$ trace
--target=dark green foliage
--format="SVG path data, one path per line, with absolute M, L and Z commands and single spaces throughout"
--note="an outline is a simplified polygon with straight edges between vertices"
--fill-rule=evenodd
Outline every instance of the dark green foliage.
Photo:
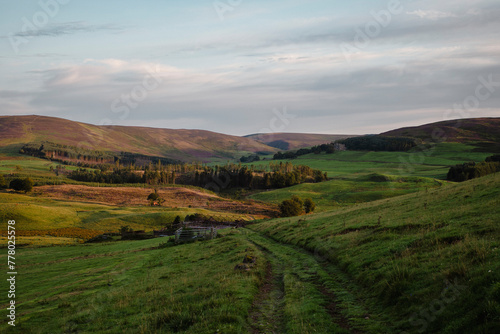
M 118 184 L 146 183 L 154 186 L 158 185 L 173 184 L 191 185 L 201 187 L 215 191 L 237 188 L 260 189 L 283 188 L 307 182 L 321 182 L 327 180 L 327 175 L 320 170 L 313 169 L 307 166 L 294 166 L 289 162 L 269 163 L 270 172 L 264 167 L 257 168 L 233 164 L 221 166 L 205 166 L 198 164 L 168 165 L 164 166 L 159 162 L 155 165 L 149 164 L 143 168 L 131 166 L 123 167 L 118 160 L 110 172 L 110 165 L 104 165 L 99 169 L 90 170 L 81 168 L 68 174 L 68 178 L 83 182 Z
M 3 175 L 1 173 L 0 176 L 0 189 L 4 189 L 7 188 L 7 183 Z
M 311 213 L 315 210 L 316 206 L 312 199 L 310 198 L 306 198 L 304 201 L 304 208 L 306 215 L 307 213 Z
M 368 175 L 368 180 L 374 182 L 390 182 L 391 180 L 391 178 L 389 176 L 381 174 L 375 173 Z
M 135 153 L 125 152 L 118 153 L 106 151 L 92 150 L 79 147 L 65 145 L 45 141 L 26 144 L 19 150 L 19 153 L 71 165 L 89 168 L 99 168 L 104 164 L 113 164 L 118 161 L 123 165 L 144 165 L 150 162 L 154 164 L 159 162 L 163 164 L 177 164 L 181 161 L 160 157 L 153 157 Z
M 155 192 L 149 194 L 147 199 L 151 201 L 155 201 L 159 199 L 159 195 Z
M 131 228 L 127 225 L 125 226 L 121 226 L 120 231 L 121 234 L 129 233 L 133 232 L 133 229 Z
M 81 168 L 77 170 L 72 172 L 68 176 L 68 178 L 78 181 L 87 182 L 95 182 L 115 184 L 132 183 L 142 183 L 144 178 L 134 171 L 130 169 L 120 169 L 116 168 L 110 173 L 106 172 L 102 170 L 93 170 L 93 171 Z
M 248 156 L 244 156 L 240 158 L 240 162 L 245 163 L 249 163 L 256 162 L 260 161 L 260 157 L 257 155 L 252 155 Z
M 457 182 L 461 182 L 495 173 L 500 171 L 500 162 L 494 162 L 489 158 L 491 162 L 482 162 L 478 163 L 472 162 L 462 164 L 451 167 L 447 175 L 447 180 Z
M 361 151 L 400 151 L 404 152 L 408 151 L 413 148 L 418 146 L 420 142 L 418 139 L 401 137 L 388 137 L 376 135 L 369 135 L 367 136 L 355 137 L 337 141 L 337 143 L 344 144 L 348 150 Z
M 303 148 L 296 151 L 280 152 L 276 153 L 273 158 L 275 160 L 288 160 L 297 158 L 297 157 L 313 153 L 318 154 L 322 153 L 331 154 L 335 152 L 335 143 L 329 143 L 311 147 L 312 148 Z
M 303 200 L 299 197 L 294 195 L 291 199 L 285 200 L 279 205 L 280 213 L 281 217 L 290 217 L 302 215 L 304 213 L 311 213 L 315 210 L 316 206 L 311 198 L 307 198 Z
M 180 216 L 176 216 L 173 222 L 173 224 L 178 224 L 182 223 L 182 218 Z
M 191 174 L 182 176 L 179 183 L 192 185 L 207 188 L 216 191 L 235 188 L 266 189 L 276 189 L 288 187 L 306 182 L 321 182 L 327 180 L 327 175 L 320 171 L 311 168 L 307 166 L 293 166 L 290 162 L 284 163 L 280 162 L 279 164 L 270 163 L 270 172 L 262 171 L 257 171 L 250 167 L 231 164 L 225 166 L 205 167 L 200 171 L 198 170 Z
M 17 191 L 22 191 L 26 193 L 31 191 L 33 187 L 34 183 L 32 179 L 30 178 L 21 179 L 19 178 L 18 178 L 11 180 L 9 188 L 14 190 Z
M 303 211 L 304 202 L 298 197 L 297 196 L 293 196 L 292 198 L 288 200 L 284 200 L 279 206 L 281 216 L 284 217 L 290 217 L 302 215 Z
M 500 162 L 500 155 L 494 155 L 492 156 L 488 157 L 484 160 L 487 162 Z

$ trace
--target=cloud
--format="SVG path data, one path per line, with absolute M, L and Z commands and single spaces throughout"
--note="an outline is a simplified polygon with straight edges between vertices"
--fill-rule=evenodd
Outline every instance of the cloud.
M 442 114 L 455 103 L 460 103 L 475 90 L 480 75 L 485 77 L 491 73 L 500 73 L 500 64 L 479 64 L 475 67 L 464 67 L 457 50 L 450 48 L 435 50 L 415 47 L 400 51 L 413 55 L 404 63 L 365 67 L 342 72 L 334 71 L 335 65 L 320 63 L 315 66 L 296 67 L 302 63 L 284 62 L 278 67 L 258 67 L 251 69 L 218 68 L 210 71 L 182 69 L 176 67 L 139 61 L 128 61 L 116 59 L 95 60 L 90 58 L 84 62 L 31 73 L 42 79 L 43 84 L 39 90 L 26 93 L 11 91 L 0 92 L 0 97 L 30 97 L 27 103 L 27 110 L 36 109 L 50 114 L 92 123 L 99 124 L 108 119 L 114 124 L 139 125 L 193 128 L 198 127 L 226 133 L 241 134 L 256 132 L 263 128 L 268 128 L 273 109 L 285 106 L 300 119 L 294 131 L 300 131 L 300 126 L 308 124 L 310 132 L 315 119 L 341 120 L 380 115 L 379 122 L 373 121 L 372 125 L 382 124 L 392 117 L 399 119 L 410 118 L 403 111 L 431 109 Z M 151 75 L 151 70 L 160 78 L 161 84 L 151 91 L 124 115 L 113 110 L 112 103 L 123 96 L 130 96 L 136 87 L 141 87 L 145 78 Z M 492 98 L 480 107 L 493 107 L 498 102 L 498 98 Z M 321 125 L 322 132 L 327 130 L 326 125 Z
M 407 12 L 408 15 L 415 15 L 423 19 L 436 20 L 440 19 L 453 17 L 457 17 L 458 16 L 454 14 L 449 12 L 443 12 L 435 10 L 416 10 L 411 12 Z
M 451 8 L 452 1 L 444 0 L 445 4 L 424 0 L 410 5 L 353 57 L 349 65 L 339 47 L 342 42 L 352 42 L 357 28 L 362 28 L 372 19 L 369 8 L 364 8 L 360 16 L 334 18 L 321 16 L 268 23 L 262 17 L 258 26 L 235 25 L 233 30 L 226 20 L 227 28 L 209 28 L 202 33 L 187 24 L 182 27 L 198 33 L 172 42 L 167 38 L 155 39 L 151 44 L 131 39 L 130 48 L 122 44 L 113 57 L 107 58 L 108 51 L 79 54 L 64 57 L 33 43 L 34 60 L 20 56 L 1 63 L 5 85 L 0 87 L 0 104 L 4 113 L 26 112 L 63 117 L 96 124 L 111 124 L 196 128 L 235 134 L 258 132 L 269 127 L 273 108 L 285 107 L 298 118 L 284 131 L 375 133 L 377 128 L 389 130 L 393 123 L 407 125 L 441 120 L 446 111 L 475 92 L 479 76 L 495 75 L 495 82 L 500 82 L 500 48 L 497 44 L 497 32 L 500 28 L 500 4 L 492 2 L 487 9 L 477 1 Z M 110 25 L 91 25 L 80 21 L 48 26 L 33 36 L 58 36 L 96 31 L 111 32 L 126 30 L 126 26 Z M 152 71 L 162 83 L 134 102 L 127 115 L 112 108 L 114 101 L 138 91 Z M 483 101 L 472 117 L 490 114 L 500 106 L 500 88 L 489 100 Z M 22 72 L 18 69 L 28 63 L 34 70 Z M 380 3 L 372 9 L 383 9 L 386 3 Z M 165 27 L 160 26 L 153 33 L 159 35 Z
M 15 98 L 30 96 L 30 92 L 13 90 L 0 90 L 0 98 L 8 99 Z
M 13 36 L 20 37 L 43 37 L 47 36 L 51 37 L 55 37 L 63 35 L 67 35 L 81 33 L 97 32 L 101 31 L 118 32 L 123 32 L 126 28 L 125 26 L 113 24 L 106 24 L 94 25 L 81 21 L 76 21 L 74 22 L 69 22 L 57 24 L 51 24 L 41 28 L 37 29 L 32 29 L 15 33 Z

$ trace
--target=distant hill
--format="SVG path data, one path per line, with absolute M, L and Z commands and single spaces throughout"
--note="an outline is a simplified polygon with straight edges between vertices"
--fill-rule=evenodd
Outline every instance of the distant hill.
M 248 138 L 227 135 L 201 130 L 177 130 L 141 127 L 109 126 L 97 126 L 53 117 L 35 116 L 0 116 L 0 146 L 12 146 L 22 148 L 22 144 L 48 142 L 91 150 L 118 152 L 127 152 L 151 156 L 161 157 L 183 161 L 207 161 L 214 158 L 237 158 L 245 154 L 261 152 L 267 152 L 274 153 L 276 149 Z
M 254 134 L 246 136 L 246 138 L 250 138 L 257 141 L 281 150 L 293 150 L 313 146 L 329 143 L 341 139 L 343 139 L 356 136 L 354 135 L 340 135 L 318 134 L 290 133 L 272 133 L 270 134 Z
M 465 119 L 439 122 L 413 127 L 407 127 L 386 132 L 381 134 L 385 136 L 399 136 L 417 138 L 421 139 L 426 142 L 436 141 L 436 138 L 441 138 L 440 141 L 465 143 L 478 142 L 482 142 L 481 146 L 485 148 L 490 148 L 498 147 L 500 140 L 500 118 L 475 118 L 473 119 Z

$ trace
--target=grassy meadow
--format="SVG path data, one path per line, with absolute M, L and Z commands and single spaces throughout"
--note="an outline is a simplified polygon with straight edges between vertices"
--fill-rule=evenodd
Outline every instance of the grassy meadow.
M 167 238 L 130 242 L 119 242 L 105 244 L 19 249 L 17 253 L 18 264 L 17 301 L 18 322 L 15 328 L 8 328 L 10 333 L 192 333 L 240 333 L 248 331 L 247 315 L 261 279 L 263 262 L 258 262 L 252 271 L 238 271 L 233 268 L 249 253 L 260 254 L 256 247 L 241 238 L 228 236 L 204 243 L 197 243 L 173 247 L 166 243 Z M 3 309 L 7 302 L 3 293 L 0 302 Z M 160 244 L 168 247 L 157 249 Z M 2 324 L 4 333 L 6 324 Z
M 125 224 L 136 230 L 159 229 L 179 216 L 199 213 L 225 220 L 248 219 L 248 214 L 239 211 L 260 204 L 233 201 L 201 189 L 187 187 L 183 195 L 194 194 L 197 205 L 148 206 L 141 185 L 127 185 L 128 189 L 104 203 L 110 191 L 103 191 L 95 198 L 85 197 L 76 188 L 80 184 L 48 171 L 56 162 L 22 156 L 9 149 L 0 150 L 0 173 L 31 177 L 41 186 L 28 195 L 0 191 L 0 221 L 16 220 L 17 241 L 16 262 L 18 272 L 16 300 L 17 324 L 15 328 L 0 327 L 0 332 L 19 333 L 233 333 L 396 333 L 497 333 L 500 326 L 500 174 L 496 174 L 458 184 L 444 181 L 450 165 L 471 161 L 481 161 L 493 154 L 476 152 L 473 145 L 442 142 L 430 150 L 421 152 L 340 152 L 330 155 L 307 155 L 291 161 L 295 165 L 303 164 L 329 173 L 330 181 L 250 194 L 251 199 L 276 204 L 295 195 L 312 198 L 317 204 L 317 213 L 299 217 L 258 220 L 244 228 L 222 230 L 218 239 L 175 246 L 165 238 L 137 241 L 117 241 L 84 245 L 85 233 L 116 231 Z M 136 193 L 136 202 L 121 202 L 127 191 Z M 4 310 L 8 305 L 7 294 L 1 293 L 0 304 Z M 7 250 L 0 248 L 0 258 L 6 264 Z M 252 165 L 267 165 L 270 161 L 260 161 Z M 178 196 L 173 187 L 164 190 Z M 54 184 L 69 184 L 77 186 L 59 186 L 50 188 Z M 39 231 L 33 235 L 22 231 Z
M 391 199 L 382 200 L 309 216 L 289 219 L 278 219 L 251 225 L 251 229 L 276 241 L 304 249 L 328 263 L 355 287 L 349 291 L 368 303 L 368 309 L 383 310 L 383 314 L 390 319 L 391 327 L 384 332 L 431 333 L 495 333 L 500 325 L 500 176 L 498 173 L 487 177 L 445 187 L 423 191 Z
M 56 200 L 40 197 L 6 193 L 0 193 L 0 221 L 16 220 L 18 229 L 24 231 L 40 231 L 37 236 L 22 236 L 18 237 L 18 243 L 28 245 L 49 245 L 65 243 L 83 242 L 85 238 L 65 238 L 61 240 L 45 234 L 43 230 L 49 232 L 56 229 L 73 228 L 85 229 L 106 232 L 118 232 L 121 226 L 128 226 L 133 229 L 150 231 L 164 227 L 168 223 L 172 223 L 176 216 L 183 218 L 188 215 L 198 213 L 208 215 L 221 220 L 228 220 L 247 219 L 246 215 L 223 212 L 218 212 L 197 208 L 176 208 L 141 206 L 128 206 L 105 205 L 86 202 Z M 7 236 L 1 236 L 1 240 L 5 242 Z
M 500 232 L 499 223 L 500 175 L 494 174 L 483 178 L 391 198 L 301 217 L 258 221 L 243 229 L 228 229 L 220 232 L 221 237 L 213 240 L 175 246 L 164 238 L 141 241 L 117 241 L 108 243 L 36 248 L 19 246 L 16 254 L 18 270 L 18 325 L 10 333 L 57 333 L 61 332 L 104 333 L 419 333 L 495 333 L 500 323 Z M 8 301 L 3 293 L 0 303 L 4 308 Z M 255 262 L 243 263 L 245 258 L 254 258 Z
M 343 206 L 398 196 L 425 189 L 438 188 L 449 183 L 445 181 L 450 166 L 470 161 L 480 162 L 494 153 L 475 152 L 476 146 L 458 143 L 440 143 L 425 151 L 395 152 L 381 152 L 345 151 L 332 154 L 309 154 L 290 161 L 293 165 L 305 165 L 327 172 L 330 180 L 326 182 L 314 184 L 303 184 L 287 188 L 251 194 L 249 198 L 267 202 L 278 203 L 295 195 L 303 198 L 310 197 L 317 203 L 318 212 L 336 209 Z M 261 161 L 250 164 L 257 166 L 266 166 L 270 161 Z

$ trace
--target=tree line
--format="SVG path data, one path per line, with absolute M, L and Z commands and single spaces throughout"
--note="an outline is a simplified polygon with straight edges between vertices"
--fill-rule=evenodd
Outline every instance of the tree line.
M 243 166 L 239 164 L 229 164 L 222 166 L 204 166 L 199 164 L 171 165 L 164 166 L 159 163 L 155 165 L 150 164 L 141 170 L 136 170 L 130 166 L 124 167 L 117 164 L 111 171 L 98 169 L 92 170 L 81 168 L 68 174 L 69 179 L 84 182 L 95 182 L 115 184 L 132 183 L 143 183 L 153 185 L 177 184 L 198 186 L 217 191 L 224 189 L 240 188 L 257 189 L 274 189 L 288 187 L 306 182 L 312 183 L 324 181 L 328 179 L 327 173 L 305 166 L 294 166 L 289 162 L 271 163 L 267 167 Z
M 164 165 L 171 164 L 180 164 L 181 161 L 167 158 L 147 156 L 142 154 L 126 152 L 122 152 L 118 153 L 106 151 L 94 150 L 54 143 L 44 141 L 40 143 L 29 143 L 24 145 L 19 151 L 20 154 L 28 155 L 53 161 L 68 165 L 72 165 L 87 168 L 95 168 L 102 169 L 103 166 L 112 165 L 118 161 L 123 165 L 140 166 L 144 166 L 149 163 L 156 164 L 159 162 Z
M 470 162 L 456 165 L 451 167 L 447 175 L 447 180 L 457 182 L 461 182 L 480 177 L 488 175 L 493 173 L 500 172 L 500 155 L 489 156 L 484 162 L 474 163 L 476 162 Z
M 311 183 L 324 181 L 328 179 L 327 174 L 319 170 L 313 169 L 307 166 L 293 166 L 290 162 L 277 164 L 270 163 L 270 172 L 256 170 L 252 167 L 237 165 L 207 167 L 190 175 L 185 175 L 181 177 L 181 183 L 208 188 L 213 190 L 237 188 L 260 189 L 275 189 L 288 187 L 307 182 Z
M 389 137 L 377 135 L 366 135 L 368 136 L 355 137 L 339 140 L 335 142 L 337 143 L 344 144 L 348 150 L 361 151 L 400 151 L 405 152 L 410 150 L 413 148 L 418 146 L 421 142 L 419 139 L 403 137 Z
M 335 142 L 318 145 L 310 148 L 304 148 L 294 151 L 279 152 L 274 155 L 272 160 L 290 160 L 308 154 L 319 154 L 323 153 L 327 154 L 331 154 L 345 149 L 357 151 L 408 151 L 422 143 L 419 139 L 400 137 L 388 137 L 377 135 L 366 135 L 368 136 L 354 137 L 335 141 Z M 259 161 L 260 159 L 258 155 L 243 156 L 240 161 L 244 163 Z
M 331 154 L 335 153 L 337 144 L 333 143 L 329 143 L 327 144 L 323 144 L 311 147 L 312 148 L 302 148 L 298 150 L 294 151 L 280 152 L 276 153 L 273 158 L 275 160 L 285 160 L 294 159 L 300 156 L 310 154 L 312 153 L 317 154 L 325 153 L 327 154 Z

